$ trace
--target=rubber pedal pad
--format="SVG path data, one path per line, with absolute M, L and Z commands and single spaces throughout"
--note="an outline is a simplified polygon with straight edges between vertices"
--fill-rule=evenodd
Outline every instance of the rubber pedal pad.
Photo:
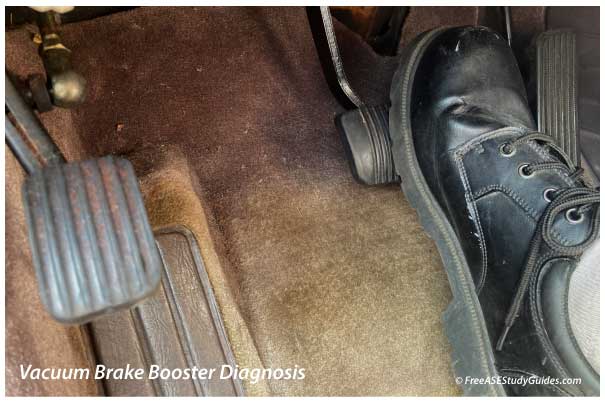
M 50 165 L 34 172 L 24 181 L 23 194 L 31 249 L 38 282 L 41 301 L 52 317 L 60 322 L 72 324 L 87 322 L 103 314 L 132 306 L 152 293 L 158 287 L 161 276 L 162 261 L 147 217 L 136 177 L 131 163 L 127 160 L 110 156 L 82 162 Z
M 538 130 L 552 136 L 557 144 L 565 151 L 574 163 L 578 165 L 580 159 L 578 117 L 578 97 L 577 90 L 578 84 L 577 71 L 576 38 L 574 32 L 567 30 L 554 30 L 541 33 L 536 40 L 536 74 L 537 96 L 537 112 Z
M 389 132 L 388 106 L 383 104 L 378 106 L 363 106 L 343 113 L 337 116 L 335 122 L 346 152 L 352 174 L 358 182 L 368 185 L 379 185 L 399 182 L 399 178 L 395 171 L 391 148 L 391 142 Z

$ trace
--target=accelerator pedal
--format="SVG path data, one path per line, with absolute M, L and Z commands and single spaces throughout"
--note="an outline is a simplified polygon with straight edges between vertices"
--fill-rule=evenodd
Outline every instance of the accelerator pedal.
M 573 32 L 566 30 L 545 31 L 537 37 L 536 45 L 537 105 L 537 112 L 538 130 L 554 137 L 555 141 L 569 156 L 575 164 L 579 166 L 580 156 L 578 118 L 578 111 L 576 38 Z
M 33 259 L 39 284 L 41 300 L 52 317 L 63 323 L 84 323 L 100 315 L 133 305 L 152 293 L 159 285 L 162 263 L 145 210 L 135 174 L 129 161 L 111 156 L 82 162 L 51 164 L 31 172 L 24 183 L 23 194 Z

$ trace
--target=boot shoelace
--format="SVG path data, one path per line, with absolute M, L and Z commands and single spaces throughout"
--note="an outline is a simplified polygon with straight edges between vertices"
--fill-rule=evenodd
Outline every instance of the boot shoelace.
M 557 161 L 525 164 L 520 167 L 519 174 L 524 177 L 532 176 L 536 171 L 555 169 L 563 170 L 573 180 L 581 185 L 557 190 L 549 189 L 543 194 L 549 203 L 540 218 L 530 244 L 528 254 L 512 301 L 505 320 L 504 326 L 496 346 L 496 351 L 501 351 L 504 345 L 508 333 L 519 315 L 526 294 L 528 290 L 532 279 L 542 264 L 541 251 L 544 243 L 550 248 L 552 257 L 579 257 L 599 235 L 600 219 L 599 215 L 600 201 L 600 193 L 599 188 L 590 188 L 580 179 L 583 170 L 575 166 L 563 150 L 554 143 L 552 137 L 541 133 L 533 132 L 524 135 L 512 141 L 502 144 L 501 149 L 502 155 L 512 155 L 515 151 L 515 147 L 531 141 L 542 143 L 547 146 L 557 154 L 562 162 Z M 572 245 L 565 245 L 556 240 L 552 232 L 556 217 L 564 211 L 568 220 L 573 223 L 580 223 L 592 208 L 594 210 L 590 219 L 590 231 L 585 240 L 578 244 Z

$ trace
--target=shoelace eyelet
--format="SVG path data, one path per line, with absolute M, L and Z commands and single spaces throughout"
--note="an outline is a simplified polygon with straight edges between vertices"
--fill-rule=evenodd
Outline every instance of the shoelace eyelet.
M 516 152 L 516 149 L 513 147 L 508 143 L 504 143 L 500 145 L 499 150 L 500 154 L 505 157 L 509 157 L 513 156 Z M 508 148 L 508 152 L 507 150 Z
M 522 164 L 521 166 L 520 164 L 518 171 L 519 175 L 523 178 L 529 178 L 534 176 L 535 172 L 529 173 L 529 175 L 526 171 L 529 166 L 529 164 Z
M 549 203 L 553 201 L 552 196 L 556 189 L 552 188 L 549 188 L 544 191 L 543 196 L 544 200 Z
M 568 222 L 572 224 L 576 224 L 581 223 L 584 219 L 585 215 L 582 213 L 578 214 L 577 212 L 577 208 L 572 208 L 568 210 L 567 210 L 565 214 L 565 216 Z

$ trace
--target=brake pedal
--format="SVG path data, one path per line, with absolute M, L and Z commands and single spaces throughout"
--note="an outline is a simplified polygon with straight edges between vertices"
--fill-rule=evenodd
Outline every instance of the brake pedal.
M 391 148 L 391 142 L 389 132 L 388 106 L 384 105 L 370 107 L 363 105 L 358 108 L 342 113 L 336 117 L 336 125 L 341 137 L 353 176 L 359 182 L 366 185 L 379 185 L 399 182 L 395 171 Z
M 393 183 L 398 181 L 391 153 L 391 144 L 389 132 L 388 105 L 369 106 L 363 102 L 350 85 L 346 75 L 341 57 L 329 7 L 321 5 L 320 11 L 324 32 L 322 39 L 315 38 L 316 33 L 314 30 L 314 38 L 318 52 L 321 56 L 323 47 L 328 48 L 331 62 L 331 68 L 324 67 L 324 72 L 328 81 L 332 81 L 327 76 L 335 76 L 338 82 L 338 89 L 335 93 L 336 97 L 344 101 L 343 106 L 351 109 L 337 116 L 335 122 L 342 141 L 353 177 L 362 184 L 369 185 L 379 185 Z
M 573 32 L 565 30 L 545 31 L 536 38 L 537 114 L 538 130 L 553 136 L 556 142 L 570 157 L 575 164 L 579 166 L 580 156 L 578 134 L 577 81 L 577 73 L 576 38 Z

